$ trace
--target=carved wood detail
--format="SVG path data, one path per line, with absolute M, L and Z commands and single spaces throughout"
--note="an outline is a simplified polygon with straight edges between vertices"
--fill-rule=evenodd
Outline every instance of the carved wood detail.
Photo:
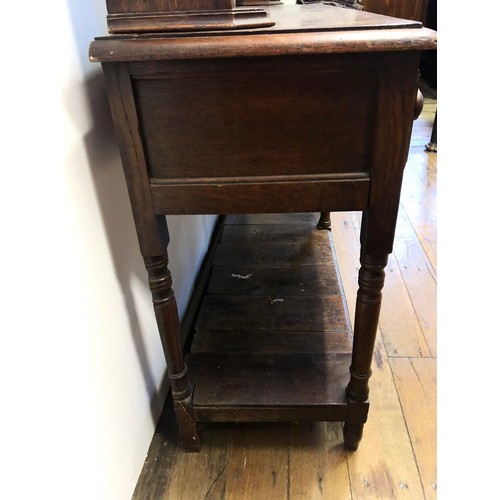
M 173 291 L 171 274 L 168 268 L 168 255 L 164 255 L 144 258 L 149 280 L 149 284 L 152 295 L 154 308 L 161 340 L 167 363 L 169 376 L 171 383 L 173 400 L 185 400 L 191 392 L 187 377 L 187 368 L 184 362 L 184 358 L 180 341 L 178 311 L 175 296 Z

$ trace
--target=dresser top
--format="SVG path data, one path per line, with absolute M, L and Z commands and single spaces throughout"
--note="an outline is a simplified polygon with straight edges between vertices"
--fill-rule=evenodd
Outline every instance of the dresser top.
M 119 34 L 97 37 L 90 47 L 90 60 L 98 62 L 200 58 L 260 56 L 354 52 L 424 50 L 436 49 L 436 32 L 422 27 L 420 22 L 396 18 L 345 8 L 334 7 L 322 4 L 309 5 L 284 5 L 265 8 L 273 25 L 262 28 L 215 31 Z

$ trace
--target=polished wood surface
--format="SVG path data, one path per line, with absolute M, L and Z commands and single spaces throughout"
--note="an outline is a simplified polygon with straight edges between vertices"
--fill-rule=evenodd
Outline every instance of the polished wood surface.
M 368 415 L 370 378 L 388 256 L 392 251 L 403 176 L 415 114 L 420 50 L 435 48 L 435 34 L 417 24 L 355 11 L 355 18 L 342 9 L 325 6 L 276 6 L 276 28 L 259 31 L 189 36 L 107 37 L 91 44 L 92 58 L 102 61 L 138 235 L 148 274 L 159 331 L 166 357 L 182 447 L 187 451 L 200 451 L 199 423 L 207 421 L 339 420 L 344 422 L 344 447 L 352 451 L 358 447 Z M 261 357 L 240 353 L 193 352 L 184 357 L 167 253 L 168 237 L 164 214 L 224 213 L 321 212 L 320 226 L 327 225 L 328 212 L 361 210 L 360 254 L 352 353 L 314 352 L 263 353 Z M 341 312 L 341 294 L 314 297 L 267 298 L 245 295 L 206 295 L 198 320 L 198 329 L 204 332 L 229 330 L 339 332 L 349 321 Z M 324 251 L 310 242 L 302 248 L 292 245 L 285 251 L 276 251 L 275 243 L 263 243 L 215 255 L 215 265 L 237 266 L 234 256 L 249 258 L 248 265 L 260 265 L 265 259 L 273 266 L 285 265 L 280 260 L 272 261 L 271 254 L 294 261 L 303 253 L 307 265 L 320 261 Z M 263 390 L 248 391 L 248 380 L 260 380 Z M 286 391 L 292 368 L 300 376 L 292 378 L 294 391 Z M 265 393 L 267 379 L 271 390 Z
M 215 498 L 245 500 L 260 500 L 264 498 L 320 499 L 401 498 L 437 498 L 436 441 L 436 352 L 431 352 L 435 333 L 429 330 L 429 323 L 435 322 L 436 280 L 436 198 L 437 154 L 424 151 L 431 131 L 436 102 L 426 98 L 423 113 L 415 123 L 409 155 L 405 170 L 395 241 L 395 251 L 389 259 L 379 333 L 374 353 L 370 414 L 361 447 L 353 454 L 344 452 L 341 424 L 336 422 L 251 424 L 218 423 L 207 425 L 203 431 L 203 454 L 184 454 L 178 445 L 177 424 L 168 403 L 154 437 L 134 494 L 134 500 L 153 499 L 190 499 Z M 354 315 L 359 247 L 360 214 L 356 212 L 332 213 L 332 234 L 349 309 Z M 253 229 L 259 241 L 273 240 L 273 235 L 259 236 L 266 231 L 260 226 Z M 409 259 L 415 261 L 421 270 L 409 274 L 405 268 Z M 294 241 L 286 230 L 286 225 L 281 225 L 285 241 Z M 427 308 L 412 301 L 419 297 L 426 298 Z M 302 230 L 300 238 L 308 236 Z

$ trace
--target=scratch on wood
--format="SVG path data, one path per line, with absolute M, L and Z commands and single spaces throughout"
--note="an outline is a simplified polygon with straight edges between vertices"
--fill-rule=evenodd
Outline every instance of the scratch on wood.
M 318 487 L 320 491 L 321 495 L 323 495 L 323 478 L 321 474 L 319 472 L 317 475 L 317 479 Z
M 212 483 L 211 484 L 206 493 L 204 498 L 207 499 L 211 491 L 216 483 L 227 467 L 228 463 L 227 461 L 225 464 L 219 472 Z
M 376 365 L 379 369 L 383 367 L 383 361 L 382 356 L 380 350 L 376 349 L 374 353 L 374 357 Z
M 277 472 L 273 470 L 272 473 L 272 483 L 273 487 L 275 487 L 277 482 Z

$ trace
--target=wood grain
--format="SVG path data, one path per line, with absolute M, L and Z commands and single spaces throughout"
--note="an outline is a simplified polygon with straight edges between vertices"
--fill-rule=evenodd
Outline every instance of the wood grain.
M 397 261 L 392 254 L 387 267 L 386 282 L 384 289 L 384 299 L 380 319 L 380 326 L 387 352 L 389 356 L 427 357 L 432 356 L 419 320 L 415 313 L 415 309 Z
M 229 223 L 225 225 L 221 241 L 224 243 L 228 242 L 244 244 L 245 243 L 252 243 L 256 244 L 274 242 L 274 243 L 286 241 L 314 241 L 323 239 L 321 233 L 317 231 L 317 216 L 309 214 L 313 216 L 311 222 L 294 222 L 292 227 L 285 223 L 277 223 L 276 219 L 269 224 L 237 224 Z
M 332 405 L 332 414 L 337 410 L 333 407 L 337 404 L 345 406 L 345 388 L 349 371 L 350 355 L 333 353 L 287 353 L 283 354 L 249 353 L 190 353 L 188 358 L 196 377 L 195 382 L 196 386 L 193 401 L 196 413 L 196 407 L 221 406 L 248 407 L 278 406 L 283 407 L 306 406 L 328 406 L 329 401 Z
M 264 295 L 269 297 L 286 296 L 299 296 L 299 297 L 320 295 L 340 294 L 340 288 L 337 279 L 332 273 L 333 263 L 328 264 L 294 266 L 293 271 L 288 266 L 257 265 L 253 264 L 248 265 L 236 263 L 216 266 L 213 270 L 207 294 L 215 294 Z
M 390 362 L 408 429 L 414 451 L 426 499 L 437 498 L 437 462 L 436 458 L 437 442 L 437 360 L 432 358 L 425 359 L 393 358 Z
M 419 471 L 414 458 L 412 445 L 389 363 L 384 346 L 379 335 L 374 354 L 373 375 L 370 381 L 370 414 L 366 424 L 364 436 L 358 451 L 348 456 L 348 465 L 353 498 L 379 499 L 394 498 L 424 498 Z
M 292 330 L 307 331 L 346 331 L 346 322 L 342 297 L 339 295 L 325 296 L 318 298 L 314 297 L 272 296 L 252 296 L 206 295 L 203 301 L 197 324 L 197 330 L 242 330 L 246 329 L 270 331 L 288 331 Z
M 324 353 L 333 352 L 349 354 L 352 350 L 352 333 L 343 331 L 330 332 L 272 331 L 226 330 L 211 330 L 207 331 L 197 331 L 191 346 L 191 352 L 214 352 L 249 353 L 253 352 L 280 353 L 291 353 L 295 352 L 310 353 Z
M 288 486 L 289 424 L 264 424 L 239 424 L 236 433 L 228 464 L 226 489 L 224 498 L 228 500 L 261 500 L 265 498 L 271 498 L 282 499 L 287 498 Z
M 398 236 L 394 246 L 394 254 L 398 262 L 400 270 L 427 343 L 429 349 L 432 356 L 437 356 L 437 287 L 435 270 L 430 263 L 412 226 L 404 210 L 400 210 L 397 229 Z
M 351 495 L 346 457 L 346 453 L 343 448 L 342 424 L 335 422 L 330 423 L 322 422 L 290 424 L 290 484 L 289 499 L 294 500 L 306 499 L 310 500 L 329 499 L 343 500 L 351 499 Z
M 308 266 L 320 264 L 333 266 L 331 248 L 328 239 L 321 240 L 284 243 L 264 243 L 257 246 L 251 246 L 237 243 L 220 245 L 216 253 L 214 262 L 216 266 L 240 266 L 257 265 L 257 264 L 269 266 L 289 266 L 289 273 L 293 267 Z
M 219 60 L 215 66 L 212 61 L 196 60 L 188 68 L 180 62 L 169 64 L 150 63 L 150 68 L 142 68 L 143 77 L 137 69 L 134 73 L 134 89 L 138 103 L 151 177 L 159 179 L 205 178 L 208 166 L 211 178 L 240 177 L 248 174 L 250 165 L 252 176 L 294 175 L 363 172 L 369 170 L 369 159 L 362 149 L 371 145 L 372 119 L 371 106 L 377 83 L 376 78 L 368 78 L 362 69 L 377 67 L 377 58 L 368 58 L 363 54 L 356 54 L 349 63 L 341 56 L 324 56 L 324 61 L 308 60 L 299 65 L 293 59 L 269 60 L 264 58 L 255 60 L 235 59 Z M 196 144 L 196 154 L 186 154 L 192 144 Z M 348 111 L 352 120 L 342 119 Z M 253 79 L 250 75 L 259 73 L 259 79 Z M 158 72 L 156 76 L 149 76 L 154 71 Z M 293 105 L 300 101 L 301 107 Z M 334 93 L 335 99 L 328 98 Z

